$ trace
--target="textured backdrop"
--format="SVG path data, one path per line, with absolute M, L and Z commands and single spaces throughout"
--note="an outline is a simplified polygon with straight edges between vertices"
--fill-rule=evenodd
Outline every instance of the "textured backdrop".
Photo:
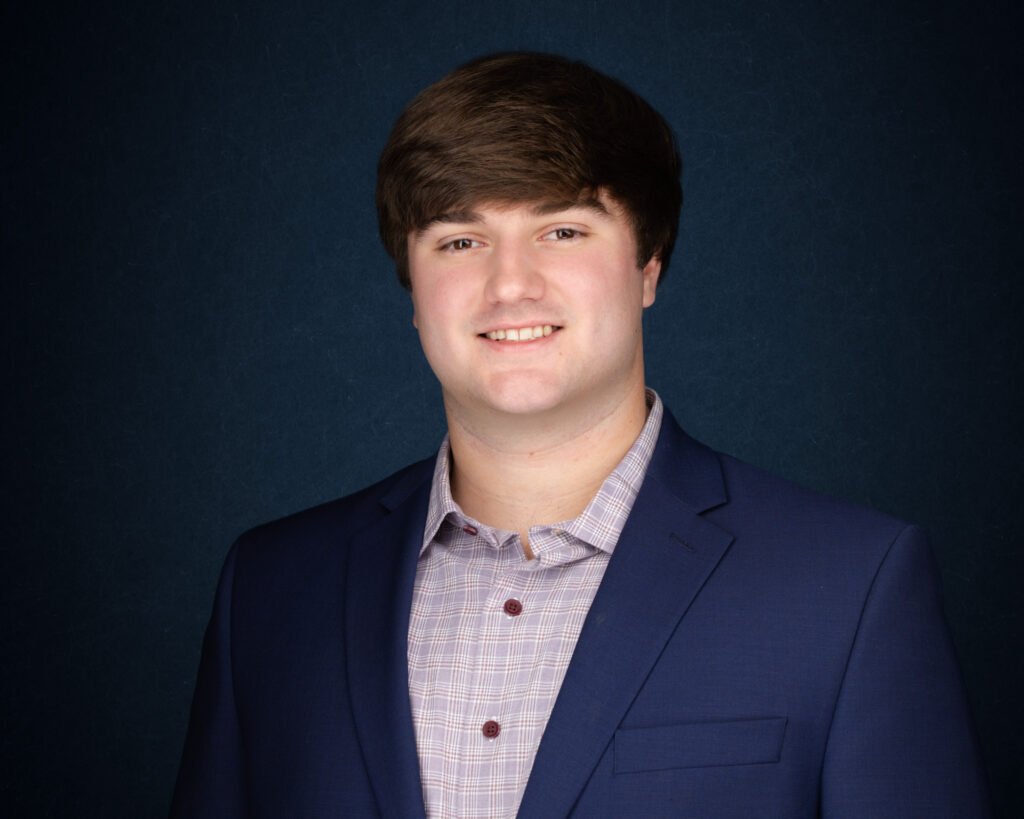
M 680 247 L 647 324 L 649 379 L 690 432 L 708 443 L 809 486 L 860 501 L 926 526 L 945 579 L 947 605 L 1000 814 L 1022 814 L 1020 579 L 1022 292 L 1020 14 L 1011 3 L 666 1 L 532 3 L 452 0 L 443 12 L 424 3 L 95 3 L 78 10 L 13 1 L 3 13 L 4 102 L 2 211 L 5 390 L 2 677 L 4 705 L 0 799 L 19 816 L 158 816 L 165 812 L 183 738 L 200 644 L 220 563 L 234 535 L 253 524 L 336 497 L 430 453 L 443 433 L 438 390 L 417 348 L 408 301 L 376 240 L 373 192 L 376 156 L 399 109 L 416 91 L 460 62 L 489 51 L 522 48 L 574 55 L 629 83 L 664 113 L 677 131 L 686 164 Z

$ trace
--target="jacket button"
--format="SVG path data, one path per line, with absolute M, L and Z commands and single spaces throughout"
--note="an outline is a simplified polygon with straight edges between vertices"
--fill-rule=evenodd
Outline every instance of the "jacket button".
M 494 739 L 500 734 L 501 728 L 500 724 L 496 721 L 492 720 L 487 720 L 482 727 L 482 732 L 485 737 L 489 739 Z
M 515 617 L 521 614 L 523 610 L 523 605 L 519 600 L 511 598 L 506 600 L 503 606 L 505 613 L 511 617 Z

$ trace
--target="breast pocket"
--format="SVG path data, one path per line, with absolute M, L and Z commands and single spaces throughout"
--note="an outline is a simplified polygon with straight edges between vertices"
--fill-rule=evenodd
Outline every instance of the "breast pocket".
M 614 742 L 614 774 L 673 769 L 775 763 L 780 759 L 787 721 L 785 717 L 696 722 L 646 728 L 621 729 L 616 732 Z

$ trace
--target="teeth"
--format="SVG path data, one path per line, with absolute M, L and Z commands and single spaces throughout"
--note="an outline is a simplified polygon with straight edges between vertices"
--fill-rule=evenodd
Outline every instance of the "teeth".
M 512 329 L 491 331 L 484 334 L 488 339 L 499 341 L 516 342 L 528 341 L 551 335 L 554 330 L 554 326 L 550 325 L 538 325 L 533 327 L 516 328 Z

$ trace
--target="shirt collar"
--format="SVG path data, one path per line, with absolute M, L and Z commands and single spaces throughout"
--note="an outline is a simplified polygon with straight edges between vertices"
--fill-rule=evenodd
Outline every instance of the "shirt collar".
M 663 406 L 660 398 L 654 390 L 647 388 L 644 392 L 648 407 L 647 419 L 639 435 L 620 462 L 605 480 L 580 515 L 570 521 L 552 524 L 552 528 L 557 528 L 578 539 L 610 554 L 613 550 L 645 477 L 660 430 L 663 414 Z M 481 525 L 465 515 L 451 494 L 450 471 L 450 443 L 447 434 L 441 443 L 435 463 L 421 554 L 434 539 L 445 520 L 450 516 L 456 525 Z

